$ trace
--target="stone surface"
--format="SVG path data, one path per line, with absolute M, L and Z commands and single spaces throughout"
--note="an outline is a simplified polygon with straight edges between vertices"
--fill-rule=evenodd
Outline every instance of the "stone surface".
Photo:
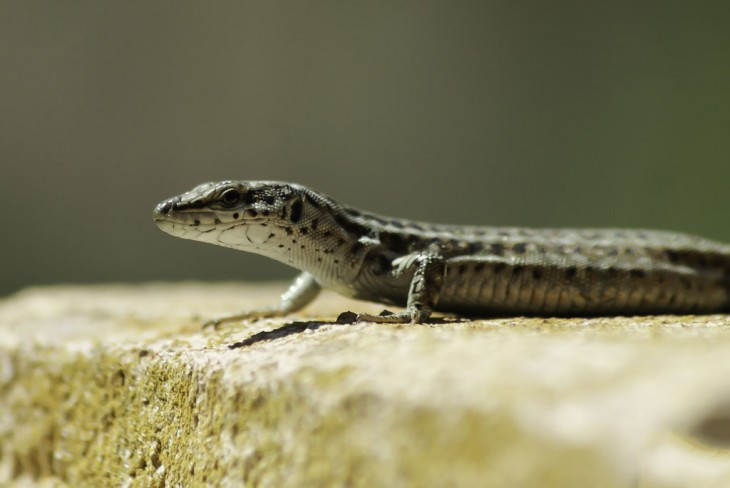
M 49 287 L 26 290 L 0 302 L 0 484 L 48 486 L 326 486 L 641 487 L 730 486 L 730 315 L 571 319 L 504 319 L 443 322 L 416 326 L 333 324 L 341 310 L 380 311 L 379 306 L 348 301 L 327 293 L 298 317 L 232 325 L 219 331 L 200 331 L 203 319 L 273 301 L 284 285 L 159 284 L 130 286 Z

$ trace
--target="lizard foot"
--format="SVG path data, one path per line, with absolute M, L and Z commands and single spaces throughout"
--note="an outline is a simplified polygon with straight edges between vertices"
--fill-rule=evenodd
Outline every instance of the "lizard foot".
M 415 324 L 424 322 L 430 317 L 430 312 L 421 310 L 407 311 L 395 313 L 384 309 L 379 315 L 369 314 L 363 313 L 359 314 L 349 311 L 341 313 L 337 319 L 337 323 L 343 324 L 365 322 L 382 323 L 405 324 L 410 323 Z

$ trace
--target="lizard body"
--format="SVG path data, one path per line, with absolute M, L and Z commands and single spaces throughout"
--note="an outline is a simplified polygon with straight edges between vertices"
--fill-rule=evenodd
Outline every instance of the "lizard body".
M 349 297 L 404 307 L 405 312 L 376 316 L 360 314 L 357 319 L 381 322 L 423 322 L 433 310 L 467 316 L 514 315 L 605 315 L 730 312 L 730 245 L 675 232 L 623 229 L 538 229 L 514 227 L 480 227 L 434 224 L 386 217 L 353 209 L 302 185 L 280 182 L 228 181 L 201 184 L 188 192 L 160 203 L 152 216 L 161 230 L 176 236 L 261 254 L 302 270 L 277 305 L 264 310 L 247 312 L 215 321 L 283 315 L 301 309 L 315 298 L 322 287 Z

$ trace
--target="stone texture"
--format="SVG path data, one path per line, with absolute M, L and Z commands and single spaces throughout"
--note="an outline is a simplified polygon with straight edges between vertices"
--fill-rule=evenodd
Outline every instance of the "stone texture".
M 157 284 L 132 286 L 45 287 L 23 291 L 0 302 L 0 480 L 2 484 L 53 486 L 322 486 L 641 487 L 730 486 L 730 315 L 571 319 L 508 319 L 452 321 L 416 326 L 333 324 L 334 317 L 343 309 L 377 311 L 382 307 L 348 301 L 327 293 L 300 316 L 230 326 L 220 331 L 200 331 L 201 320 L 240 308 L 271 302 L 285 285 Z

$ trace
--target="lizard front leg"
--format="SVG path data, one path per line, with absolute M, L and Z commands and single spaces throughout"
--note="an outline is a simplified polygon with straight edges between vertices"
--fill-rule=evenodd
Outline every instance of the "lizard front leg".
M 303 308 L 314 300 L 321 290 L 320 284 L 316 281 L 312 275 L 306 272 L 302 272 L 293 281 L 288 289 L 281 295 L 279 303 L 265 308 L 250 310 L 243 310 L 231 315 L 211 320 L 205 323 L 203 327 L 218 327 L 224 323 L 245 320 L 251 320 L 283 316 L 297 311 Z
M 408 255 L 394 261 L 395 268 L 393 272 L 397 275 L 411 268 L 415 269 L 409 288 L 406 311 L 402 312 L 377 315 L 367 314 L 357 314 L 356 322 L 397 323 L 423 323 L 429 318 L 439 298 L 444 282 L 446 271 L 445 259 L 437 249 L 430 249 L 425 252 Z

